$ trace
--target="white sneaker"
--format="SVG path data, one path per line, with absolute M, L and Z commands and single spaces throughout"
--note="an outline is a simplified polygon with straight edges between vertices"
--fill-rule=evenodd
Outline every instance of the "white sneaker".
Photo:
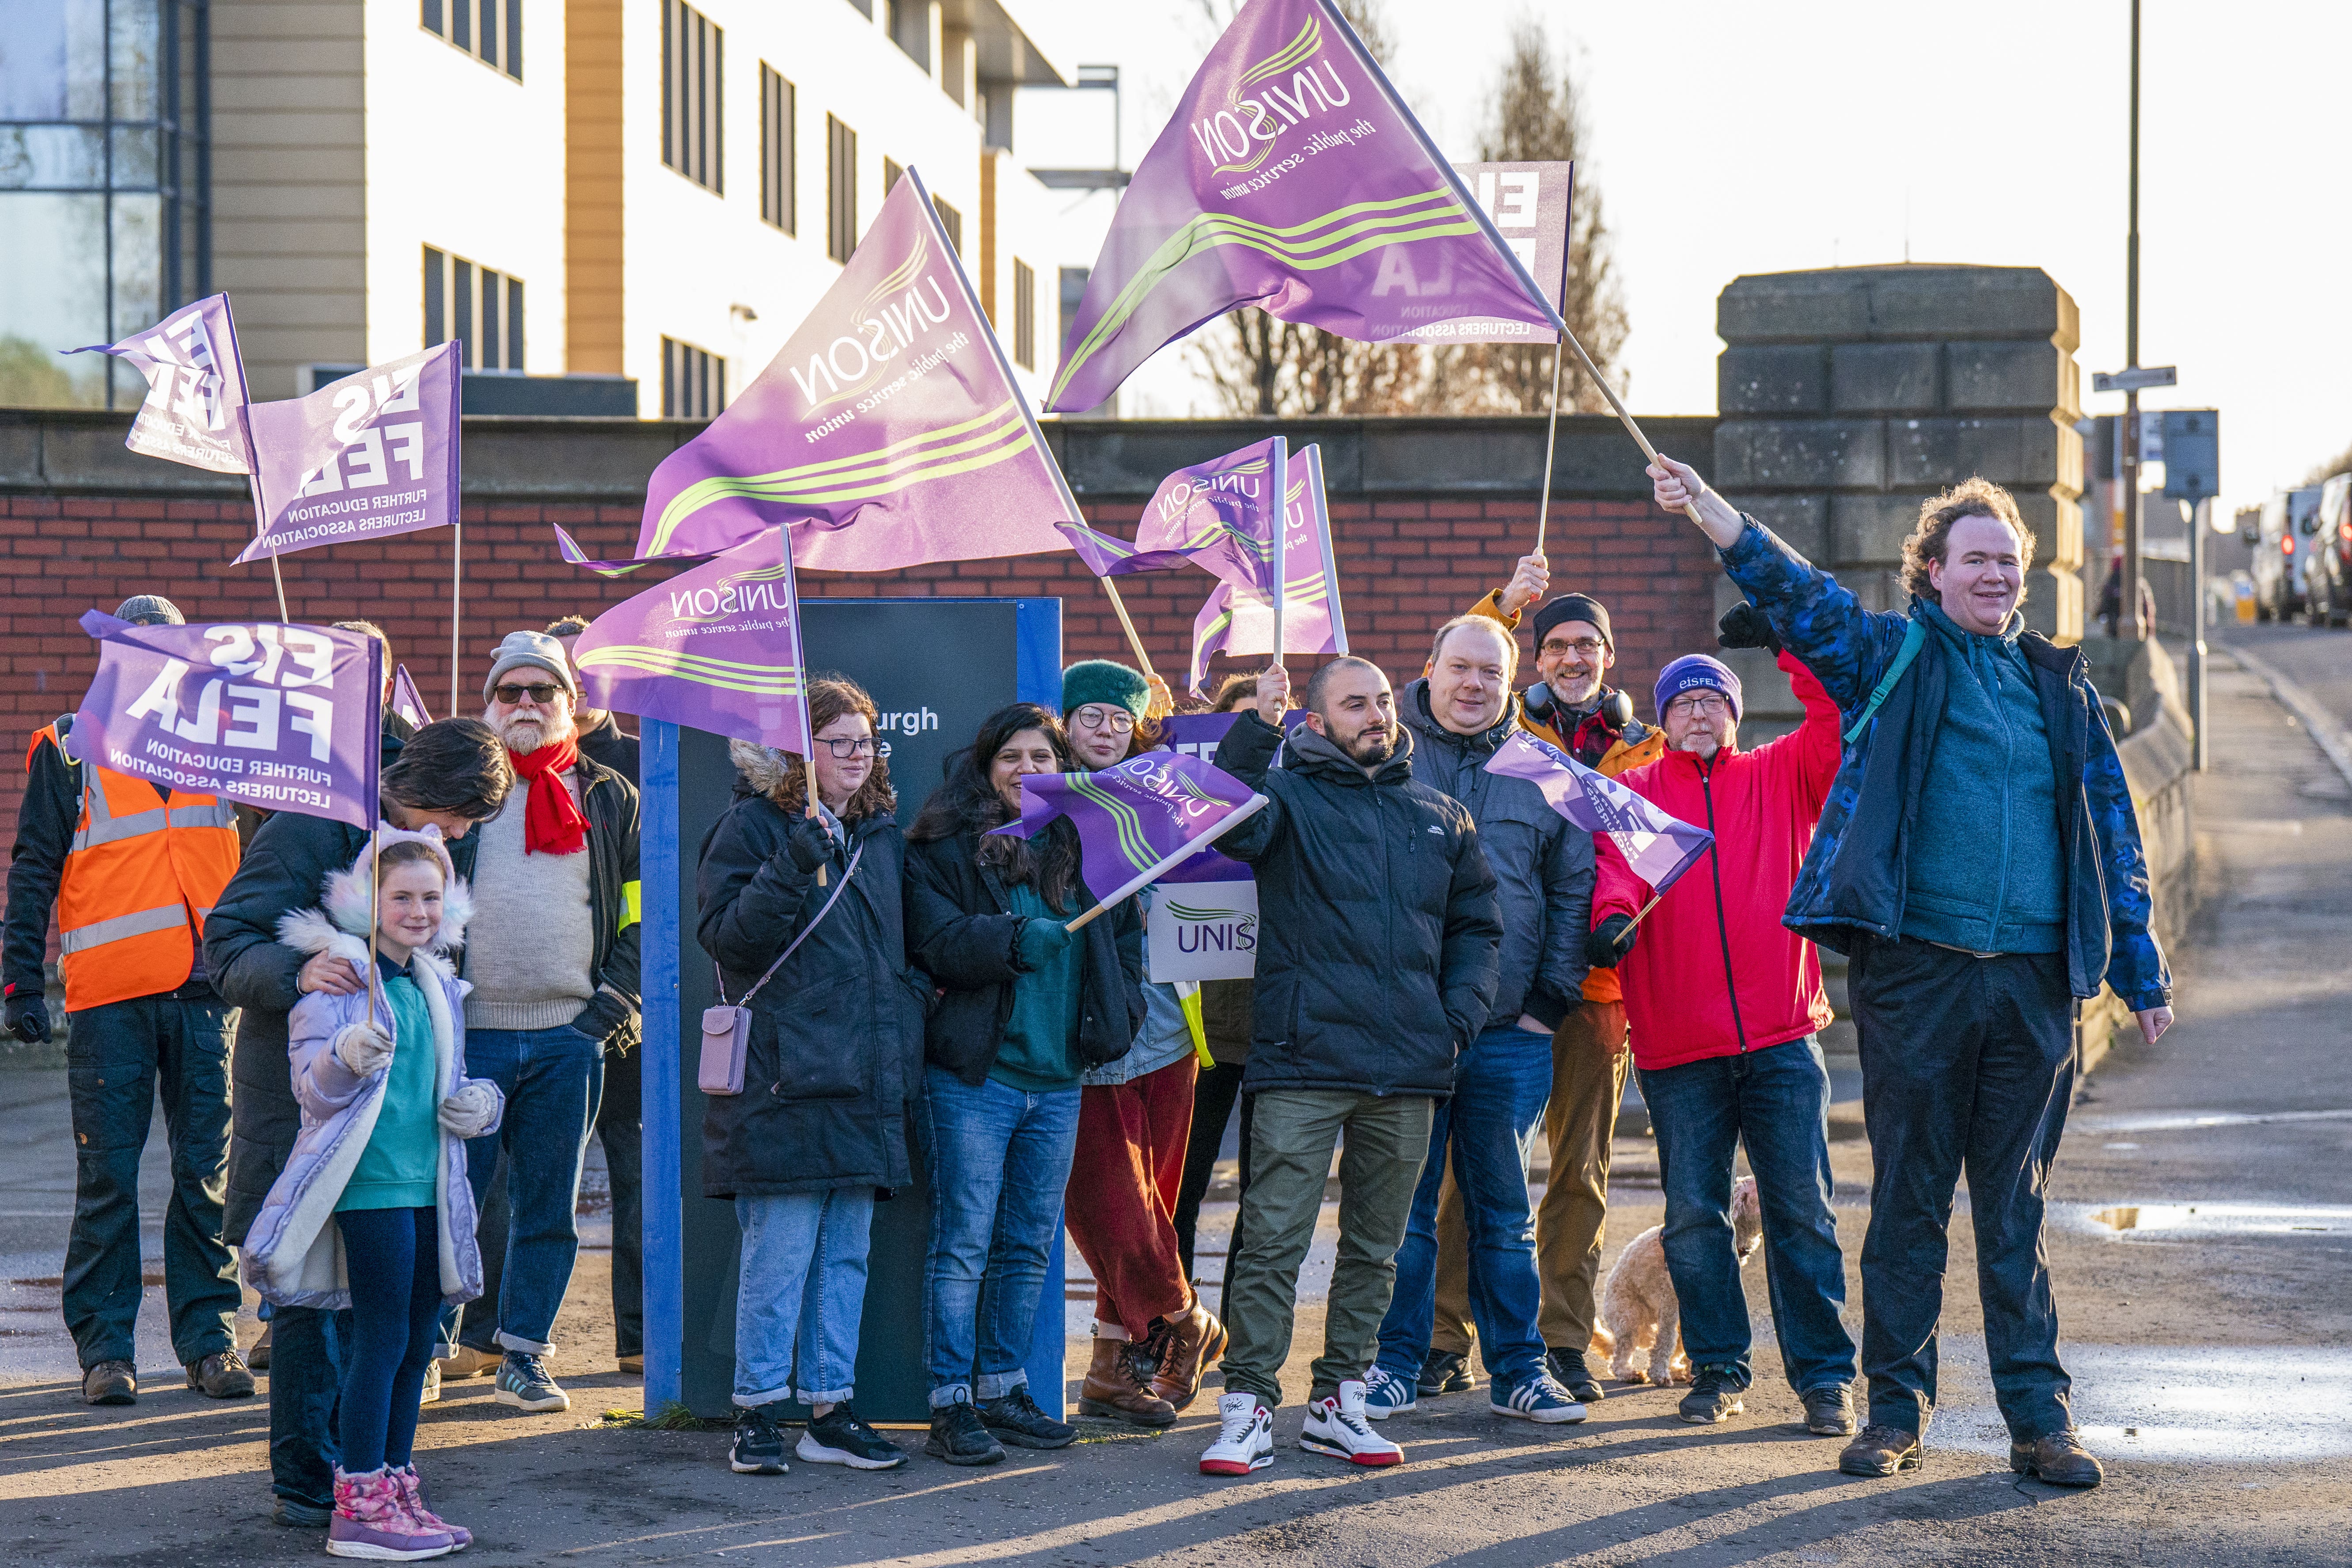
M 1298 1440 L 1301 1447 L 1310 1452 L 1343 1458 L 1361 1466 L 1382 1467 L 1399 1464 L 1403 1457 L 1402 1447 L 1375 1433 L 1365 1417 L 1366 1388 L 1363 1381 L 1342 1381 L 1337 1395 L 1311 1403 Z
M 1202 1474 L 1244 1476 L 1273 1464 L 1272 1414 L 1252 1393 L 1237 1392 L 1222 1394 L 1217 1402 L 1222 1424 L 1219 1438 L 1204 1450 L 1198 1464 Z
M 438 1403 L 442 1397 L 442 1374 L 438 1361 L 428 1363 L 425 1377 L 420 1391 L 419 1406 Z

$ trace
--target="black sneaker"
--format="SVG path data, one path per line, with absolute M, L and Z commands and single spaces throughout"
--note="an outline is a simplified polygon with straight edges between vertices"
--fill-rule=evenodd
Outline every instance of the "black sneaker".
M 983 1425 L 980 1414 L 968 1399 L 960 1398 L 950 1405 L 934 1407 L 926 1448 L 928 1454 L 957 1466 L 984 1466 L 1001 1462 L 1005 1457 L 1004 1450 Z
M 988 1431 L 1003 1443 L 1034 1449 L 1057 1449 L 1070 1445 L 1077 1435 L 1074 1426 L 1047 1416 L 1034 1400 L 1025 1383 L 980 1407 L 980 1419 Z
M 1417 1392 L 1423 1396 L 1434 1396 L 1454 1392 L 1467 1391 L 1475 1386 L 1475 1380 L 1465 1355 L 1433 1349 L 1426 1355 L 1418 1376 Z
M 789 1472 L 784 1458 L 785 1446 L 778 1417 L 785 1404 L 781 1401 L 763 1405 L 739 1408 L 730 1456 L 730 1469 L 739 1474 L 782 1475 Z
M 1808 1432 L 1817 1436 L 1853 1436 L 1856 1429 L 1851 1386 L 1843 1384 L 1823 1385 L 1805 1392 L 1801 1396 Z
M 1590 1405 L 1601 1401 L 1604 1395 L 1602 1388 L 1587 1366 L 1584 1351 L 1577 1349 L 1549 1348 L 1545 1358 L 1553 1376 L 1578 1403 Z
M 1744 1412 L 1743 1390 L 1732 1368 L 1722 1366 L 1704 1366 L 1696 1370 L 1690 1392 L 1682 1399 L 1678 1409 L 1682 1419 L 1690 1424 L 1715 1424 Z
M 795 1452 L 805 1462 L 845 1465 L 856 1469 L 877 1470 L 895 1468 L 906 1463 L 908 1455 L 856 1415 L 847 1400 L 835 1404 L 824 1415 L 812 1417 L 798 1442 Z

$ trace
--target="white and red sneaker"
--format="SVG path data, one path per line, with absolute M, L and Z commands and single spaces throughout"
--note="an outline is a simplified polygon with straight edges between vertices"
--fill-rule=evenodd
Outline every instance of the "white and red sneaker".
M 1272 1465 L 1274 1456 L 1271 1431 L 1272 1413 L 1251 1393 L 1238 1392 L 1223 1394 L 1218 1401 L 1221 1426 L 1220 1436 L 1202 1454 L 1198 1466 L 1202 1474 L 1243 1476 Z
M 1299 1438 L 1299 1446 L 1307 1451 L 1340 1458 L 1366 1467 L 1384 1467 L 1401 1463 L 1403 1456 L 1401 1447 L 1378 1435 L 1366 1418 L 1366 1385 L 1361 1380 L 1342 1381 L 1338 1394 L 1311 1403 Z

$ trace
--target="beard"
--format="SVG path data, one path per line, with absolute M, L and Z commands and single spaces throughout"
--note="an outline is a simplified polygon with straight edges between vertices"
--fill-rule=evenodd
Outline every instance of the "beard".
M 570 738 L 576 732 L 576 728 L 572 722 L 548 718 L 531 718 L 515 717 L 508 720 L 499 731 L 501 741 L 517 755 L 527 755 L 544 746 Z
M 1394 755 L 1395 744 L 1392 731 L 1362 731 L 1342 749 L 1351 761 L 1360 766 L 1372 767 L 1385 763 Z

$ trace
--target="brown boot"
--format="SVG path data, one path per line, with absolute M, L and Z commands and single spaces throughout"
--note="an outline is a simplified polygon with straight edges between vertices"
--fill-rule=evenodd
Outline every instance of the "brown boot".
M 1222 1321 L 1205 1309 L 1196 1295 L 1187 1312 L 1169 1320 L 1158 1371 L 1151 1380 L 1151 1391 L 1180 1413 L 1197 1398 L 1208 1363 L 1223 1355 L 1228 1342 L 1228 1332 Z
M 1093 1342 L 1093 1359 L 1080 1389 L 1079 1411 L 1084 1415 L 1111 1419 L 1144 1427 L 1158 1428 L 1172 1425 L 1178 1416 L 1176 1408 L 1137 1380 L 1128 1360 L 1129 1342 L 1097 1337 Z

